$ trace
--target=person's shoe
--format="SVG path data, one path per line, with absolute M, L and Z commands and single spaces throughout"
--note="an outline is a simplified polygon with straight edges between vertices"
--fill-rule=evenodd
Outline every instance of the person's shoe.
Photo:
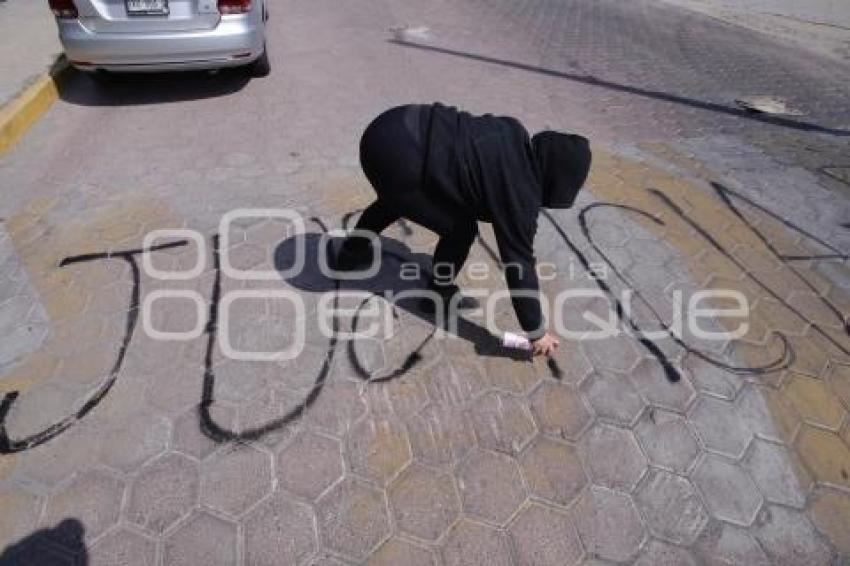
M 432 281 L 427 285 L 427 290 L 435 292 L 438 296 L 437 299 L 441 304 L 443 310 L 447 312 L 452 303 L 452 301 L 456 296 L 460 295 L 460 299 L 456 301 L 458 310 L 472 310 L 480 307 L 479 301 L 475 298 L 463 295 L 458 286 L 453 284 L 445 285 L 437 285 Z M 427 297 L 420 298 L 420 307 L 426 314 L 433 314 L 435 311 L 435 298 Z
M 330 267 L 335 271 L 351 272 L 363 269 L 371 265 L 373 261 L 374 251 L 370 242 L 364 246 L 352 244 L 351 239 L 347 239 L 340 245 L 339 250 L 336 254 L 330 253 L 328 255 Z

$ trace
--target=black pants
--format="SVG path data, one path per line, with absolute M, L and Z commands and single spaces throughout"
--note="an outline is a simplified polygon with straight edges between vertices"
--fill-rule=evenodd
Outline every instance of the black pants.
M 429 194 L 422 182 L 426 147 L 425 136 L 428 107 L 412 105 L 394 108 L 383 113 L 368 126 L 361 139 L 360 159 L 363 170 L 379 197 L 362 214 L 355 228 L 378 234 L 403 217 L 439 234 L 440 238 L 433 257 L 434 270 L 439 276 L 439 282 L 444 284 L 449 280 L 448 273 L 457 274 L 465 262 L 478 231 L 475 219 L 459 216 L 456 208 L 433 194 Z M 368 239 L 350 238 L 345 244 L 350 247 L 367 245 Z

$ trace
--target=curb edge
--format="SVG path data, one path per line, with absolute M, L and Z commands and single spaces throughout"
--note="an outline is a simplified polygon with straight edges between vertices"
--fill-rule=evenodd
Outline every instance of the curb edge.
M 24 89 L 7 104 L 0 108 L 0 156 L 11 150 L 15 145 L 52 105 L 59 96 L 59 82 L 70 67 L 64 55 L 57 58 L 49 70 L 43 73 L 31 84 Z

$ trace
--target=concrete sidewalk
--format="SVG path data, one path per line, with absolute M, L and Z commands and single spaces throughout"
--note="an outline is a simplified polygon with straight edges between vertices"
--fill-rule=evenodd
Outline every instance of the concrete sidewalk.
M 50 68 L 62 50 L 57 37 L 56 27 L 46 1 L 18 0 L 0 0 L 0 35 L 3 39 L 3 48 L 0 52 L 0 106 L 6 104 L 18 93 Z
M 745 27 L 793 42 L 812 51 L 850 61 L 850 10 L 847 3 L 841 0 L 812 0 L 805 2 L 798 2 L 791 0 L 664 0 L 670 3 L 692 9 L 727 22 Z

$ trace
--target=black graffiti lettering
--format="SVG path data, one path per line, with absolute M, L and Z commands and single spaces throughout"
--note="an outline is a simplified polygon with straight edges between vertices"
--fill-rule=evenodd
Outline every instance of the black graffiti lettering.
M 638 215 L 660 226 L 667 225 L 663 220 L 639 208 L 626 205 L 602 202 L 589 205 L 583 208 L 579 214 L 579 221 L 582 232 L 592 246 L 595 252 L 600 255 L 611 270 L 632 292 L 635 297 L 643 304 L 658 322 L 660 326 L 675 343 L 689 353 L 709 363 L 732 373 L 761 374 L 783 369 L 789 365 L 791 360 L 791 350 L 786 337 L 780 333 L 778 335 L 783 347 L 782 353 L 774 360 L 762 366 L 735 366 L 724 362 L 690 345 L 674 332 L 635 284 L 624 274 L 594 240 L 587 221 L 588 214 L 596 210 L 611 208 Z M 642 337 L 638 340 L 647 347 L 644 341 L 652 343 L 648 338 Z M 630 326 L 640 331 L 633 321 L 629 320 Z M 621 315 L 622 311 L 619 307 L 617 315 Z M 607 290 L 613 299 L 618 300 Z
M 807 317 L 802 312 L 787 301 L 760 278 L 750 271 L 744 264 L 725 249 L 722 244 L 709 234 L 706 229 L 688 215 L 664 193 L 656 189 L 649 189 L 650 193 L 660 200 L 678 216 L 701 235 L 705 239 L 723 256 L 739 268 L 739 270 L 777 301 L 802 320 L 810 324 L 815 331 L 844 354 L 850 356 L 850 351 L 827 332 L 818 324 Z M 755 232 L 757 231 L 741 216 L 742 220 Z M 802 280 L 806 280 L 794 269 L 795 274 Z M 770 250 L 779 257 L 775 249 L 771 245 Z M 781 333 L 777 332 L 778 336 L 785 338 Z M 765 238 L 762 234 L 758 233 L 758 237 Z M 727 199 L 727 204 L 732 204 Z M 843 318 L 839 317 L 843 324 Z
M 6 427 L 6 419 L 12 406 L 19 396 L 19 391 L 8 392 L 0 403 L 0 454 L 20 452 L 42 444 L 54 438 L 70 428 L 85 416 L 104 399 L 116 382 L 138 322 L 140 299 L 140 273 L 135 256 L 146 253 L 184 246 L 188 244 L 186 240 L 181 240 L 151 247 L 146 249 L 138 249 L 86 254 L 64 258 L 58 267 L 101 260 L 119 259 L 127 262 L 131 269 L 132 285 L 126 318 L 124 334 L 119 351 L 107 377 L 78 410 L 43 430 L 22 439 L 10 439 Z
M 339 327 L 338 317 L 334 316 L 332 322 L 332 332 L 323 362 L 310 390 L 301 403 L 280 417 L 272 420 L 263 425 L 242 431 L 229 430 L 216 423 L 210 411 L 215 401 L 215 375 L 213 367 L 213 354 L 216 342 L 219 303 L 221 298 L 221 267 L 219 241 L 219 236 L 215 234 L 212 238 L 215 276 L 213 284 L 208 320 L 205 331 L 207 335 L 207 344 L 204 361 L 204 373 L 202 395 L 198 408 L 200 427 L 204 435 L 217 442 L 238 442 L 255 441 L 272 432 L 280 429 L 301 417 L 304 413 L 318 398 L 325 384 L 337 348 Z M 339 281 L 335 281 L 334 313 L 338 307 L 339 293 Z M 324 233 L 328 233 L 328 228 L 320 218 L 310 218 L 321 228 Z
M 215 276 L 212 284 L 207 322 L 205 326 L 206 341 L 203 387 L 198 409 L 199 425 L 204 435 L 218 442 L 242 442 L 255 441 L 303 416 L 306 410 L 320 397 L 338 348 L 340 323 L 337 313 L 340 297 L 340 281 L 333 280 L 333 307 L 332 332 L 317 374 L 310 390 L 296 407 L 260 426 L 240 431 L 230 430 L 215 422 L 210 411 L 215 402 L 215 376 L 213 358 L 216 345 L 222 288 L 219 236 L 212 237 Z M 21 394 L 16 391 L 6 393 L 0 404 L 0 454 L 20 452 L 47 442 L 59 435 L 83 418 L 104 399 L 116 382 L 138 323 L 141 291 L 141 279 L 136 255 L 187 245 L 189 241 L 181 240 L 147 248 L 84 254 L 65 258 L 59 267 L 94 261 L 117 259 L 127 262 L 130 268 L 132 284 L 121 346 L 107 377 L 79 409 L 46 429 L 22 439 L 9 439 L 5 423 L 10 410 Z M 798 279 L 813 292 L 843 325 L 846 333 L 850 333 L 850 327 L 837 307 L 819 293 L 792 263 L 804 260 L 848 260 L 848 255 L 741 194 L 717 183 L 711 183 L 718 197 L 732 213 L 744 223 L 776 258 L 790 268 Z M 666 333 L 684 350 L 726 371 L 756 375 L 787 368 L 793 363 L 794 353 L 786 336 L 780 332 L 775 332 L 782 343 L 782 351 L 777 358 L 762 366 L 744 367 L 730 365 L 692 346 L 676 335 L 637 287 L 614 263 L 595 241 L 587 220 L 590 214 L 608 207 L 637 215 L 660 226 L 665 224 L 663 220 L 638 208 L 614 203 L 594 203 L 583 208 L 579 214 L 579 224 L 583 235 L 611 270 L 647 308 Z M 769 294 L 815 330 L 818 334 L 847 355 L 850 351 L 814 321 L 786 301 L 729 252 L 698 222 L 661 191 L 649 188 L 650 193 L 692 228 L 716 250 Z M 751 222 L 736 204 L 736 200 L 746 203 L 826 249 L 826 253 L 814 255 L 785 255 Z M 682 378 L 680 372 L 656 343 L 645 337 L 640 325 L 626 310 L 605 279 L 594 277 L 595 285 L 613 300 L 618 318 L 634 331 L 637 340 L 662 366 L 669 381 L 676 382 Z M 349 341 L 348 356 L 356 373 L 367 383 L 382 383 L 401 377 L 422 361 L 424 348 L 436 335 L 439 326 L 435 320 L 433 329 L 396 368 L 376 376 L 366 370 L 358 355 L 355 340 Z M 591 272 L 593 265 L 549 212 L 543 209 L 542 213 L 586 271 Z M 497 340 L 488 332 L 458 316 L 467 339 L 484 342 L 484 350 L 497 355 Z M 359 304 L 352 321 L 353 331 L 357 331 L 361 312 L 368 302 L 377 298 L 388 300 L 385 294 L 373 293 Z M 504 268 L 498 254 L 479 235 L 478 242 L 497 265 Z M 547 363 L 552 376 L 559 379 L 563 372 L 554 359 L 548 358 Z M 342 216 L 342 226 L 348 231 L 357 210 Z M 390 250 L 382 250 L 383 255 L 404 262 L 411 259 Z M 413 234 L 412 230 L 406 222 L 399 222 L 404 238 Z M 310 218 L 326 235 L 329 227 L 319 218 Z M 392 304 L 393 316 L 397 319 L 396 305 Z
M 638 341 L 659 363 L 662 367 L 668 380 L 673 383 L 680 381 L 681 375 L 678 369 L 674 367 L 667 356 L 653 341 L 641 336 L 642 330 L 636 321 L 626 314 L 621 301 L 614 293 L 606 281 L 601 278 L 593 278 L 597 285 L 614 303 L 617 315 L 620 320 L 629 325 L 638 335 Z M 542 209 L 542 214 L 551 224 L 571 251 L 577 258 L 586 271 L 591 272 L 591 266 L 587 257 L 571 240 L 549 211 Z M 587 232 L 584 237 L 588 237 Z
M 819 293 L 813 284 L 803 276 L 792 262 L 803 260 L 823 261 L 828 260 L 839 260 L 846 261 L 850 256 L 809 232 L 780 217 L 776 214 L 743 195 L 718 183 L 711 182 L 711 185 L 724 203 L 757 237 L 776 258 L 781 261 L 793 272 L 797 279 L 805 285 L 836 318 L 839 323 L 844 327 L 846 333 L 850 334 L 850 325 L 845 320 L 839 309 L 830 301 Z M 749 221 L 733 201 L 733 197 L 743 201 L 780 222 L 789 229 L 797 232 L 833 253 L 812 255 L 791 255 L 781 254 L 773 244 L 753 223 Z

